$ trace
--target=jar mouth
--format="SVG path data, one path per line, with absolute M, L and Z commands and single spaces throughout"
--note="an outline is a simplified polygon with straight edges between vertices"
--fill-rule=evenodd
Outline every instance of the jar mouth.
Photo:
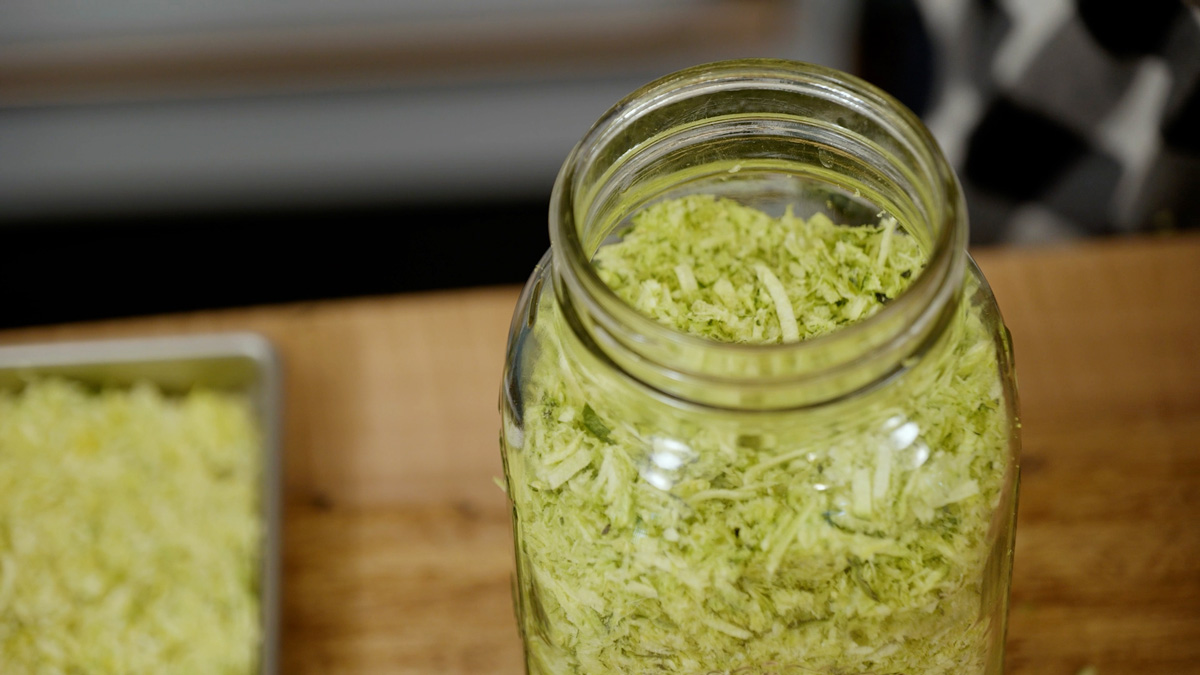
M 779 399 L 784 407 L 821 402 L 855 392 L 905 367 L 904 361 L 927 342 L 962 283 L 968 220 L 957 179 L 932 135 L 912 112 L 883 91 L 853 76 L 816 65 L 773 59 L 747 59 L 700 65 L 668 75 L 637 90 L 605 112 L 568 156 L 554 185 L 549 214 L 557 293 L 581 338 L 636 379 L 676 397 L 738 408 L 748 395 L 759 408 L 764 402 L 747 388 L 797 392 Z M 910 225 L 923 229 L 928 256 L 925 267 L 902 292 L 872 315 L 823 335 L 795 342 L 769 343 L 721 342 L 677 330 L 644 314 L 621 298 L 600 277 L 590 258 L 608 232 L 588 230 L 596 218 L 596 201 L 621 168 L 669 140 L 673 129 L 690 128 L 718 118 L 772 120 L 801 126 L 820 141 L 852 147 L 911 191 L 892 203 L 909 212 Z M 795 388 L 814 383 L 828 384 L 801 394 Z M 732 387 L 738 390 L 714 397 L 712 388 Z M 705 107 L 717 95 L 724 104 Z M 699 115 L 688 106 L 698 102 Z

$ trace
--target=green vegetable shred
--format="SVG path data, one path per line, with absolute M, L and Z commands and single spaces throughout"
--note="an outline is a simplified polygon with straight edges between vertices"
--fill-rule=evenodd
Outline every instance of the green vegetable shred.
M 524 417 L 506 431 L 508 487 L 515 509 L 521 615 L 530 672 L 538 675 L 634 673 L 726 673 L 742 668 L 802 668 L 797 672 L 930 674 L 983 672 L 990 630 L 986 567 L 994 537 L 988 534 L 1002 494 L 1009 442 L 996 347 L 979 309 L 963 301 L 937 343 L 914 365 L 885 385 L 817 409 L 757 416 L 664 403 L 578 356 L 561 315 L 538 324 L 539 348 L 524 388 Z M 670 328 L 726 343 L 777 343 L 812 339 L 864 320 L 899 295 L 920 275 L 927 256 L 917 241 L 887 216 L 878 225 L 840 226 L 823 215 L 775 217 L 725 198 L 697 195 L 657 202 L 636 214 L 619 241 L 600 248 L 593 261 L 601 278 L 627 303 Z

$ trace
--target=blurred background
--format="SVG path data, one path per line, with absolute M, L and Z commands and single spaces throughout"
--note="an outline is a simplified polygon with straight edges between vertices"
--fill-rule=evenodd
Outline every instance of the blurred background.
M 633 89 L 666 73 L 709 60 L 766 55 L 815 62 L 856 73 L 890 91 L 925 119 L 962 175 L 971 207 L 974 244 L 1031 244 L 1198 226 L 1200 33 L 1197 8 L 1179 0 L 1146 0 L 1132 16 L 1113 2 L 1054 0 L 347 0 L 335 3 L 316 0 L 5 0 L 0 9 L 0 327 L 174 311 L 522 281 L 548 244 L 545 213 L 553 178 L 570 148 L 602 112 Z

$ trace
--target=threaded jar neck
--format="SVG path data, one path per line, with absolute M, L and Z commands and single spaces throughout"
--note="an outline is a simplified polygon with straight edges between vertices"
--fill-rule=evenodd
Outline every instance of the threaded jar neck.
M 778 60 L 739 60 L 699 66 L 659 79 L 630 95 L 604 114 L 569 155 L 555 184 L 549 209 L 555 291 L 571 331 L 588 349 L 640 383 L 670 397 L 701 405 L 742 410 L 779 410 L 820 404 L 865 390 L 905 369 L 936 339 L 958 299 L 966 256 L 967 217 L 958 182 L 932 136 L 912 113 L 885 93 L 854 77 L 818 66 Z M 595 251 L 639 209 L 686 186 L 709 186 L 739 200 L 786 202 L 800 192 L 846 195 L 896 219 L 927 253 L 926 267 L 900 295 L 867 319 L 817 338 L 786 344 L 741 344 L 718 342 L 679 332 L 644 315 L 622 300 L 601 280 L 591 262 Z

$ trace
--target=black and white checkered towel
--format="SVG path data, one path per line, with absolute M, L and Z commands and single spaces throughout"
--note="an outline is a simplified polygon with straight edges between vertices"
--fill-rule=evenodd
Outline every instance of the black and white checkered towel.
M 1200 227 L 1200 8 L 1180 0 L 915 0 L 933 44 L 934 95 L 924 117 L 960 173 L 971 210 L 973 240 L 977 243 L 1035 241 L 1098 233 Z

